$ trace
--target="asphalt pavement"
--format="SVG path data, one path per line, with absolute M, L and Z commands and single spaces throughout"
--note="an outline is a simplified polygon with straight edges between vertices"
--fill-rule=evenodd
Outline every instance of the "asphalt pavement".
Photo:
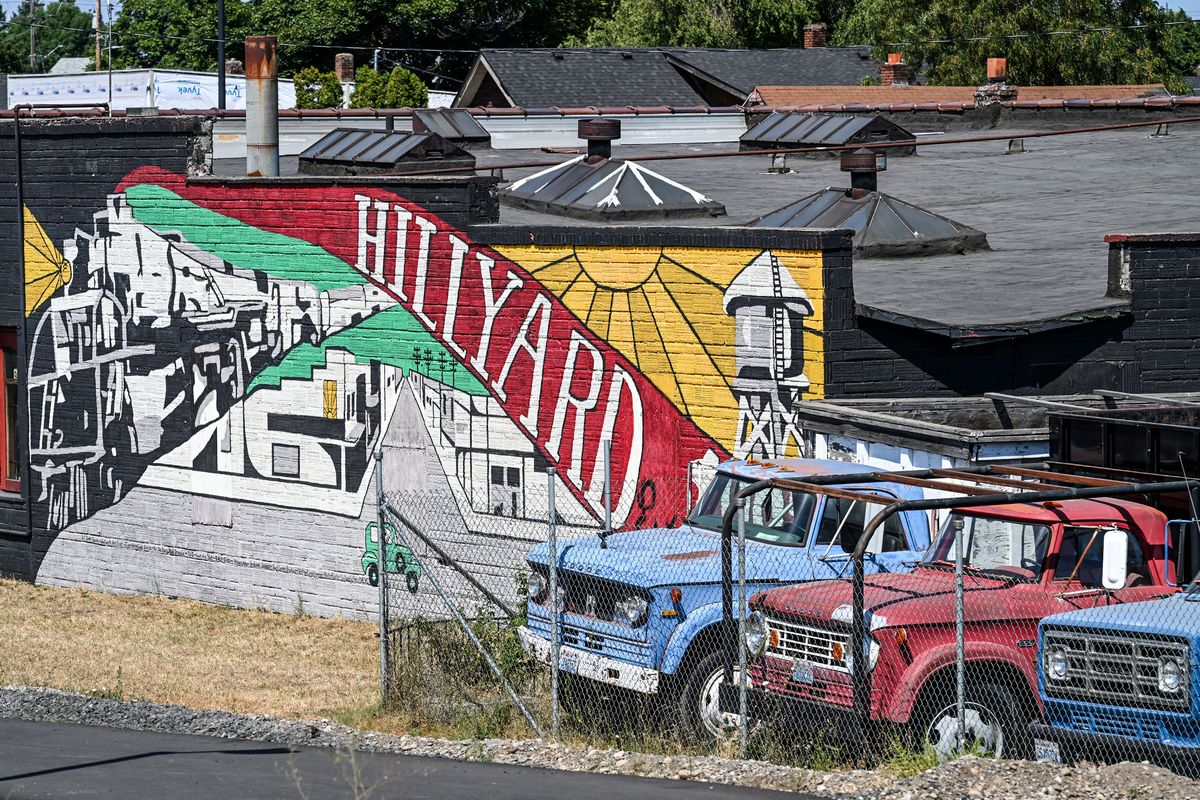
M 325 748 L 290 748 L 267 743 L 43 722 L 0 719 L 0 799 L 51 798 L 168 798 L 175 800 L 230 798 L 321 800 L 325 798 L 440 800 L 483 798 L 490 800 L 551 800 L 568 796 L 575 800 L 693 800 L 701 797 L 740 800 L 779 798 L 781 793 L 695 782 L 580 773 L 507 765 L 378 753 L 344 753 Z M 792 794 L 787 797 L 802 800 L 807 796 Z

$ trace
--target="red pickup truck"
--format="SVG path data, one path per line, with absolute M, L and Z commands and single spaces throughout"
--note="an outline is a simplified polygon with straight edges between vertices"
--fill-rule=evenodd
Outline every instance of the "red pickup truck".
M 869 634 L 863 656 L 869 669 L 868 729 L 900 731 L 918 749 L 926 741 L 945 756 L 957 751 L 955 562 L 957 537 L 962 537 L 964 577 L 966 740 L 998 756 L 1031 757 L 1029 723 L 1040 716 L 1036 666 L 1037 622 L 1052 613 L 1104 604 L 1148 600 L 1172 594 L 1163 557 L 1166 516 L 1152 507 L 1129 501 L 1080 499 L 1035 504 L 1023 503 L 959 508 L 949 515 L 936 540 L 912 573 L 871 575 L 865 578 L 865 625 Z M 773 589 L 753 596 L 745 635 L 750 660 L 750 706 L 753 717 L 813 725 L 827 732 L 839 715 L 857 733 L 861 712 L 855 718 L 851 644 L 852 586 L 844 581 L 825 581 Z M 1111 529 L 1124 532 L 1126 577 L 1122 588 L 1105 590 L 1101 582 L 1103 543 Z

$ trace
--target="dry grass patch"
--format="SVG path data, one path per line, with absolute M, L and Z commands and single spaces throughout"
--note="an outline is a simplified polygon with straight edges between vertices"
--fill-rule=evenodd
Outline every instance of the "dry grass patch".
M 185 705 L 192 708 L 297 717 L 330 716 L 331 710 L 369 707 L 378 697 L 378 642 L 375 625 L 369 623 L 227 608 L 154 596 L 118 596 L 77 589 L 41 587 L 0 578 L 0 640 L 6 644 L 0 662 L 0 684 L 23 684 Z

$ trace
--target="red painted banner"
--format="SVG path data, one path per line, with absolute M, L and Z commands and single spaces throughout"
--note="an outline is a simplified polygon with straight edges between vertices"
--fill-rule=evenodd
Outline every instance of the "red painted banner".
M 400 303 L 481 383 L 557 471 L 576 497 L 597 516 L 603 507 L 602 441 L 611 439 L 614 522 L 643 527 L 671 522 L 680 511 L 689 464 L 711 453 L 723 459 L 727 452 L 692 422 L 625 357 L 597 335 L 520 265 L 481 245 L 429 212 L 391 193 L 364 186 L 227 185 L 187 182 L 183 177 L 155 168 L 142 168 L 128 175 L 117 190 L 148 183 L 166 187 L 188 201 L 239 221 L 315 244 L 345 262 Z M 658 498 L 660 483 L 670 487 L 671 498 Z

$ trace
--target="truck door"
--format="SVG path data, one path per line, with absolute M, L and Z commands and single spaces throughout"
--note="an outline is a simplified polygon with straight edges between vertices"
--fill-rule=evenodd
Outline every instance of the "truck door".
M 1062 539 L 1054 572 L 1055 593 L 1079 607 L 1109 604 L 1110 598 L 1101 586 L 1104 529 L 1091 526 L 1068 526 L 1063 529 Z M 1114 593 L 1112 601 L 1123 603 L 1153 599 L 1172 593 L 1170 587 L 1156 585 L 1154 575 L 1145 556 L 1145 551 L 1137 535 L 1125 528 L 1127 535 L 1127 575 L 1124 587 Z

